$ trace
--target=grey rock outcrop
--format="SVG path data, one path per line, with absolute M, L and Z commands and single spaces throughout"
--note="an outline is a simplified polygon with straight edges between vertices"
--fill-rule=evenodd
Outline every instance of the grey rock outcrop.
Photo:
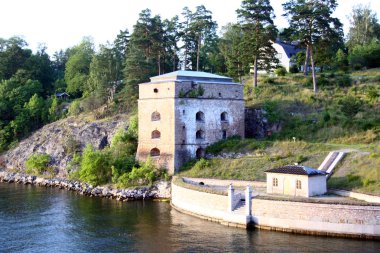
M 89 184 L 77 181 L 56 178 L 54 179 L 49 179 L 28 175 L 21 173 L 16 173 L 0 171 L 0 182 L 26 184 L 47 187 L 55 187 L 76 192 L 82 195 L 93 197 L 98 197 L 114 199 L 121 201 L 148 199 L 167 199 L 171 197 L 170 187 L 171 187 L 170 182 L 164 181 L 157 181 L 150 187 L 140 187 L 124 189 L 111 188 L 106 186 L 98 186 L 94 187 Z
M 91 122 L 82 117 L 71 117 L 46 125 L 18 144 L 17 147 L 4 153 L 0 157 L 0 166 L 6 170 L 25 172 L 25 161 L 34 153 L 41 153 L 48 154 L 51 158 L 51 162 L 50 166 L 57 171 L 57 176 L 63 178 L 67 177 L 67 164 L 71 161 L 73 152 L 69 152 L 74 146 L 80 153 L 87 144 L 92 144 L 95 148 L 102 149 L 110 142 L 117 129 L 121 127 L 127 128 L 128 120 L 126 115 L 118 115 L 111 118 Z

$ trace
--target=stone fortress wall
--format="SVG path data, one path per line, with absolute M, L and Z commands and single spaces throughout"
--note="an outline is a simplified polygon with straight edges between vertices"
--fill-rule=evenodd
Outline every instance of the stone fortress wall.
M 205 148 L 210 144 L 234 135 L 244 136 L 244 109 L 243 88 L 241 84 L 232 82 L 231 78 L 219 76 L 202 72 L 186 71 L 178 71 L 171 73 L 151 78 L 151 82 L 139 85 L 138 117 L 139 121 L 139 143 L 137 153 L 137 160 L 146 160 L 149 155 L 157 164 L 167 168 L 171 174 L 175 173 L 176 169 L 192 158 L 204 156 Z M 159 114 L 159 119 L 153 120 L 153 113 Z
M 172 205 L 181 211 L 209 220 L 232 226 L 254 226 L 260 228 L 287 232 L 320 235 L 328 235 L 357 238 L 380 239 L 380 206 L 368 206 L 341 204 L 333 204 L 311 203 L 288 201 L 280 201 L 260 199 L 253 197 L 251 207 L 251 216 L 247 223 L 241 223 L 246 221 L 236 213 L 228 211 L 228 196 L 207 193 L 194 190 L 179 186 L 172 181 Z

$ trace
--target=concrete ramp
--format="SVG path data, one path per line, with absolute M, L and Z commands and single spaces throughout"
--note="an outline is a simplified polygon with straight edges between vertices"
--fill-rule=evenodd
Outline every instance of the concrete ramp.
M 345 154 L 345 152 L 333 151 L 327 155 L 325 159 L 319 167 L 318 170 L 324 171 L 329 174 L 325 177 L 329 178 L 332 174 L 333 171 L 338 163 L 341 161 Z

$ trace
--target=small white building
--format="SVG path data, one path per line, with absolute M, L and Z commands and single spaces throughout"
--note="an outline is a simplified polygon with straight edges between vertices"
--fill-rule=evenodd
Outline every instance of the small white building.
M 310 196 L 322 195 L 327 192 L 326 177 L 326 172 L 303 166 L 296 166 L 289 165 L 269 170 L 266 171 L 267 183 L 267 193 L 272 194 L 280 194 L 293 196 L 312 197 Z
M 285 67 L 288 72 L 289 72 L 290 67 L 292 67 L 295 63 L 291 58 L 303 49 L 298 48 L 297 45 L 293 44 L 289 44 L 281 41 L 277 39 L 272 45 L 273 47 L 277 52 L 276 58 L 277 57 L 281 66 Z

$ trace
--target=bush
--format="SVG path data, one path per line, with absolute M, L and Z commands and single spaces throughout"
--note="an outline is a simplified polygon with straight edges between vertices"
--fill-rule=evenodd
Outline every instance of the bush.
M 79 115 L 82 111 L 82 109 L 80 105 L 80 101 L 78 100 L 74 100 L 70 105 L 68 110 L 68 114 L 72 116 L 74 116 Z
M 88 144 L 83 152 L 82 160 L 80 166 L 79 176 L 80 180 L 87 182 L 96 186 L 97 185 L 103 184 L 109 181 L 111 175 L 111 171 L 109 162 L 109 158 L 107 152 L 103 153 L 100 151 L 95 151 L 92 145 Z
M 345 75 L 340 76 L 336 78 L 336 84 L 341 87 L 346 87 L 351 86 L 351 80 L 350 76 L 345 74 Z
M 293 65 L 289 68 L 289 72 L 292 73 L 299 73 L 299 69 L 297 65 Z
M 285 76 L 287 72 L 287 71 L 284 67 L 280 67 L 275 70 L 275 74 L 278 76 Z
M 344 97 L 339 100 L 338 103 L 340 105 L 340 109 L 345 116 L 349 118 L 351 118 L 355 116 L 362 108 L 362 101 L 356 97 L 350 96 L 346 96 L 348 97 Z
M 26 172 L 30 174 L 35 174 L 40 175 L 46 172 L 47 171 L 49 166 L 48 166 L 51 160 L 50 156 L 46 154 L 33 154 L 26 160 L 25 164 L 26 168 Z

